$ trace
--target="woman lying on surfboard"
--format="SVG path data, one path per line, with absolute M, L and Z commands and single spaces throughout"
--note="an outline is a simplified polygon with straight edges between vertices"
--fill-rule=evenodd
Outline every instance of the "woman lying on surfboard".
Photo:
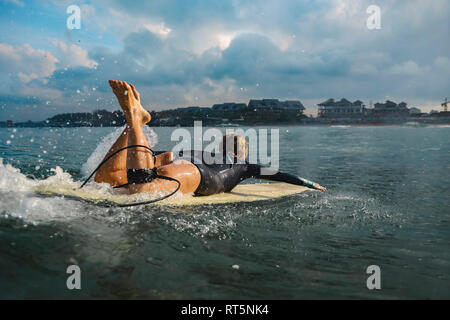
M 208 195 L 230 191 L 242 181 L 248 178 L 255 178 L 288 183 L 325 191 L 326 189 L 318 184 L 293 175 L 279 172 L 270 172 L 274 174 L 261 174 L 261 166 L 243 161 L 236 161 L 245 159 L 248 153 L 248 147 L 245 138 L 237 135 L 225 136 L 222 145 L 224 150 L 228 139 L 233 139 L 234 152 L 222 152 L 230 161 L 208 164 L 204 160 L 204 154 L 200 151 L 188 152 L 188 160 L 184 159 L 173 160 L 173 152 L 165 152 L 155 156 L 149 151 L 150 147 L 143 131 L 143 126 L 151 120 L 150 114 L 141 106 L 139 93 L 134 86 L 123 81 L 110 80 L 109 84 L 117 98 L 126 118 L 127 124 L 126 128 L 108 152 L 105 159 L 119 150 L 128 146 L 136 145 L 145 146 L 128 149 L 115 155 L 99 168 L 95 176 L 95 181 L 99 183 L 107 183 L 113 186 L 127 185 L 129 193 L 164 191 L 170 192 L 178 186 L 176 182 L 155 177 L 155 175 L 163 176 L 175 179 L 180 182 L 180 192 L 185 193 L 193 193 L 197 195 Z

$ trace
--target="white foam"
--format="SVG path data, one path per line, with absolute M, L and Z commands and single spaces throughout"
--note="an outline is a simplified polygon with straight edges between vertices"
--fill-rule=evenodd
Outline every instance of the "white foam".
M 14 186 L 14 191 L 23 192 L 30 191 L 33 186 L 36 185 L 33 180 L 29 179 L 24 175 L 20 171 L 20 170 L 15 168 L 9 164 L 3 164 L 3 160 L 4 159 L 0 158 L 0 191 L 12 191 Z
M 120 134 L 124 131 L 125 127 L 124 125 L 122 128 L 118 128 L 103 138 L 94 151 L 88 159 L 82 166 L 81 170 L 84 176 L 89 175 L 98 165 L 104 158 L 106 154 L 113 144 L 118 138 Z M 148 126 L 144 126 L 143 130 L 149 144 L 153 147 L 157 144 L 158 140 L 157 134 Z
M 4 164 L 0 157 L 0 213 L 13 217 L 19 218 L 29 224 L 47 223 L 51 221 L 62 220 L 66 221 L 84 214 L 79 208 L 81 204 L 74 201 L 70 201 L 62 198 L 44 198 L 36 196 L 33 190 L 39 184 L 53 183 L 56 181 L 63 181 L 70 184 L 76 185 L 69 174 L 64 172 L 60 167 L 54 168 L 55 175 L 44 180 L 35 180 L 28 178 L 17 169 L 8 164 Z
M 55 174 L 43 180 L 31 179 L 9 164 L 4 164 L 2 158 L 0 158 L 0 214 L 22 219 L 24 223 L 37 225 L 43 223 L 48 223 L 56 221 L 69 221 L 73 219 L 97 213 L 101 214 L 104 210 L 92 206 L 87 209 L 86 204 L 79 201 L 69 199 L 62 197 L 43 197 L 35 193 L 36 187 L 44 185 L 58 185 L 62 187 L 76 188 L 81 185 L 81 181 L 74 181 L 71 175 L 58 166 L 50 170 Z M 82 166 L 82 170 L 86 175 L 96 168 L 114 142 L 124 130 L 124 128 L 118 128 L 103 138 L 89 158 Z M 102 193 L 112 193 L 113 189 L 108 184 L 101 184 L 93 183 L 85 187 L 93 192 Z M 152 147 L 157 143 L 157 135 L 150 127 L 144 127 L 144 134 Z M 145 195 L 136 195 L 136 201 Z M 161 196 L 157 192 L 155 196 Z
M 28 224 L 33 224 L 48 223 L 56 221 L 67 221 L 89 215 L 100 210 L 92 207 L 87 210 L 84 203 L 78 201 L 66 199 L 63 197 L 41 197 L 35 193 L 35 187 L 42 185 L 56 185 L 67 186 L 75 188 L 80 186 L 81 182 L 73 180 L 72 176 L 61 168 L 57 167 L 50 170 L 55 174 L 43 180 L 37 180 L 28 178 L 17 169 L 9 164 L 4 164 L 2 158 L 0 158 L 0 214 L 2 214 L 21 219 Z M 118 128 L 111 133 L 104 137 L 86 162 L 82 167 L 82 171 L 87 174 L 94 170 L 98 164 L 102 160 L 109 149 L 124 129 L 124 128 Z M 150 127 L 144 127 L 144 132 L 151 146 L 157 144 L 157 135 Z M 98 192 L 110 193 L 112 189 L 109 185 L 101 184 L 93 184 L 86 187 L 94 189 Z

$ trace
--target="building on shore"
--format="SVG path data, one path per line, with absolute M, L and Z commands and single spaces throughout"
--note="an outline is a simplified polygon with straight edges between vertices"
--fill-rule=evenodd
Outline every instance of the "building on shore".
M 372 116 L 383 117 L 397 117 L 408 116 L 410 113 L 406 103 L 402 102 L 398 104 L 394 102 L 388 100 L 384 103 L 375 103 L 374 107 L 371 111 Z
M 418 115 L 422 114 L 422 111 L 418 108 L 413 107 L 409 108 L 409 114 L 412 115 Z
M 358 100 L 352 102 L 344 98 L 339 101 L 335 101 L 334 99 L 329 99 L 326 101 L 318 104 L 318 118 L 341 118 L 362 117 L 364 114 L 366 109 L 362 101 Z
M 286 109 L 301 111 L 305 110 L 305 108 L 301 102 L 297 100 L 294 100 L 280 101 L 277 99 L 264 99 L 260 100 L 252 99 L 249 101 L 248 108 L 251 109 L 255 110 L 254 109 L 258 110 L 265 109 L 267 110 Z
M 339 101 L 335 101 L 334 99 L 329 99 L 326 101 L 318 104 L 318 117 L 321 118 L 333 119 L 352 118 L 365 118 L 396 117 L 401 117 L 418 116 L 422 114 L 421 110 L 417 108 L 412 108 L 408 109 L 406 102 L 397 103 L 388 100 L 384 103 L 375 103 L 373 108 L 367 109 L 361 100 L 359 100 L 352 102 L 344 98 Z
M 248 106 L 244 103 L 237 103 L 231 102 L 228 102 L 220 104 L 215 104 L 212 106 L 212 110 L 215 111 L 237 111 L 245 108 Z

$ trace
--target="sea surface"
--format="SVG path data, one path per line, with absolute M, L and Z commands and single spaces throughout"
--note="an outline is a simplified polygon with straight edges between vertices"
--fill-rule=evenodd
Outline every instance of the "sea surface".
M 35 186 L 57 180 L 77 184 L 97 165 L 120 132 L 121 128 L 0 128 L 0 270 L 0 299 L 54 298 L 187 299 L 316 299 L 324 298 L 393 299 L 450 299 L 450 126 L 394 126 L 364 127 L 338 126 L 333 127 L 279 127 L 280 169 L 315 181 L 329 188 L 326 193 L 310 191 L 280 199 L 243 204 L 209 205 L 193 208 L 161 208 L 150 205 L 132 208 L 110 208 L 64 197 L 38 195 Z M 169 150 L 177 143 L 170 140 L 174 128 L 147 128 L 146 132 L 155 150 Z M 81 270 L 81 290 L 67 290 L 68 265 L 78 265 Z M 381 290 L 367 289 L 367 266 L 378 265 L 381 271 Z

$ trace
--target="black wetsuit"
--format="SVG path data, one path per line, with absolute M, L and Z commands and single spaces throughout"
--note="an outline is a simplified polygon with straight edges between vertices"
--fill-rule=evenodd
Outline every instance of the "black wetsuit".
M 279 172 L 269 168 L 256 164 L 251 164 L 247 162 L 241 163 L 233 163 L 231 157 L 220 159 L 219 163 L 211 163 L 211 161 L 206 161 L 204 156 L 209 154 L 201 151 L 189 151 L 184 153 L 180 151 L 179 156 L 184 159 L 192 162 L 198 169 L 201 175 L 201 180 L 199 185 L 194 194 L 198 196 L 205 196 L 230 191 L 243 180 L 250 178 L 261 179 L 286 183 L 314 188 L 314 183 L 308 180 L 291 174 Z M 139 184 L 151 182 L 155 178 L 157 178 L 157 168 L 151 169 L 131 169 L 127 170 L 127 178 L 129 184 Z M 208 160 L 214 158 L 214 154 L 210 154 Z M 265 169 L 265 174 L 260 173 L 263 168 Z M 163 153 L 158 151 L 156 154 Z
M 247 162 L 241 163 L 233 163 L 231 158 L 220 159 L 220 163 L 207 164 L 211 161 L 205 161 L 205 157 L 206 153 L 199 151 L 189 151 L 185 153 L 180 152 L 180 157 L 190 161 L 197 167 L 201 175 L 201 180 L 195 194 L 205 196 L 230 191 L 242 181 L 249 178 L 262 179 L 266 180 L 290 183 L 291 184 L 313 188 L 314 183 L 310 181 L 291 174 L 284 173 L 256 164 L 251 164 Z M 260 173 L 264 167 L 265 174 Z M 212 158 L 215 155 L 210 154 Z

